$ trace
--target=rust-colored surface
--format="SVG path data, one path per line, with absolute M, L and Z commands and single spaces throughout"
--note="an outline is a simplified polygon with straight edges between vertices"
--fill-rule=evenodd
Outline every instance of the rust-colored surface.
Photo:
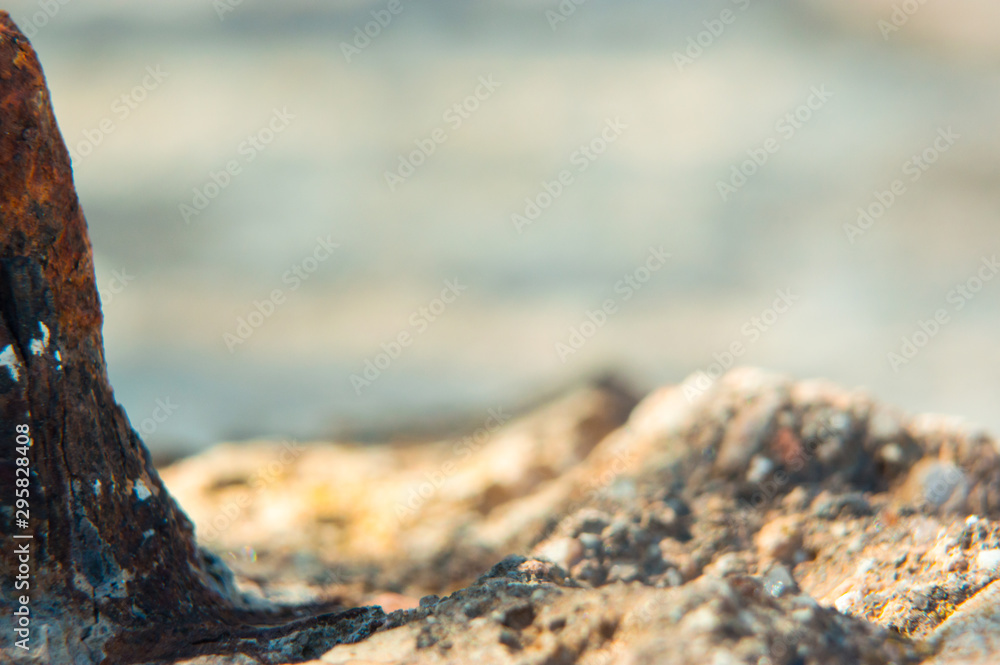
M 0 355 L 0 474 L 6 479 L 29 469 L 28 524 L 5 512 L 0 529 L 3 551 L 0 578 L 13 579 L 18 564 L 10 554 L 27 540 L 30 544 L 29 593 L 33 624 L 26 653 L 45 654 L 50 663 L 100 661 L 116 648 L 116 637 L 146 625 L 181 619 L 206 619 L 229 604 L 195 546 L 192 526 L 163 487 L 145 449 L 114 396 L 107 379 L 101 336 L 101 314 L 86 223 L 74 190 L 69 156 L 57 127 L 41 67 L 34 50 L 6 13 L 0 13 Z M 27 426 L 32 438 L 27 467 L 16 451 L 15 436 Z M 15 505 L 14 482 L 3 483 L 2 506 Z M 10 630 L 0 635 L 0 650 L 21 657 L 24 650 L 10 649 Z M 0 607 L 8 617 L 17 597 L 3 595 Z
M 57 128 L 42 70 L 33 48 L 5 12 L 0 12 L 0 117 L 3 123 L 0 135 L 0 244 L 7 256 L 44 257 L 43 272 L 51 290 L 64 345 L 74 347 L 86 338 L 99 342 L 101 314 L 94 282 L 92 254 L 86 230 L 86 224 L 73 187 L 70 159 Z

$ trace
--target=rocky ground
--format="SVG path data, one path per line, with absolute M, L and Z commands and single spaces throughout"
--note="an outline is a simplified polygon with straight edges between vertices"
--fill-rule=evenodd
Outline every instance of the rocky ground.
M 637 399 L 613 380 L 595 382 L 516 419 L 499 407 L 482 414 L 481 425 L 464 437 L 430 443 L 377 445 L 272 443 L 221 447 L 163 470 L 165 483 L 196 523 L 202 550 L 114 397 L 107 379 L 91 248 L 37 57 L 5 12 L 0 16 L 0 187 L 0 377 L 0 420 L 8 424 L 0 451 L 0 477 L 30 497 L 33 516 L 3 509 L 0 539 L 11 556 L 0 558 L 0 578 L 30 580 L 30 596 L 0 595 L 1 613 L 18 619 L 18 630 L 0 631 L 0 661 L 36 664 L 275 665 L 287 663 L 689 664 L 822 665 L 870 663 L 992 664 L 1000 661 L 1000 449 L 989 435 L 942 416 L 907 417 L 861 393 L 740 368 L 713 382 L 702 376 Z
M 497 409 L 483 415 L 483 427 L 463 438 L 422 445 L 379 445 L 268 443 L 219 447 L 162 470 L 165 483 L 197 525 L 198 537 L 237 572 L 237 585 L 253 602 L 333 607 L 379 605 L 388 613 L 384 626 L 363 642 L 326 649 L 321 640 L 304 651 L 318 663 L 347 663 L 718 664 L 995 663 L 1000 656 L 1000 482 L 1000 449 L 990 436 L 944 416 L 907 416 L 864 395 L 820 381 L 799 381 L 750 369 L 731 371 L 703 392 L 692 383 L 662 388 L 639 401 L 611 380 L 594 383 L 516 419 Z M 195 663 L 254 662 L 243 657 L 232 660 L 203 658 Z

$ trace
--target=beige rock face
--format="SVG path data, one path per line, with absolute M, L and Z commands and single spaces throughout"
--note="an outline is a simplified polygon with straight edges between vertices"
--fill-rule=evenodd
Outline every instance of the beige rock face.
M 165 482 L 196 523 L 198 535 L 237 570 L 242 589 L 262 604 L 382 605 L 390 613 L 385 625 L 364 642 L 317 651 L 318 663 L 772 663 L 999 663 L 995 580 L 1000 579 L 1000 453 L 993 438 L 943 417 L 908 417 L 861 394 L 818 381 L 796 381 L 752 369 L 732 370 L 706 389 L 688 383 L 656 390 L 635 407 L 626 392 L 609 384 L 587 386 L 516 420 L 485 413 L 483 429 L 469 437 L 426 445 L 274 444 L 223 446 L 162 471 Z
M 612 385 L 595 384 L 573 392 L 518 420 L 499 408 L 484 413 L 482 426 L 465 436 L 432 444 L 371 446 L 332 444 L 265 443 L 222 446 L 165 470 L 173 494 L 196 523 L 197 537 L 234 562 L 252 557 L 283 570 L 288 562 L 315 567 L 321 578 L 364 577 L 376 569 L 383 589 L 434 592 L 473 580 L 509 552 L 522 550 L 534 543 L 556 505 L 568 503 L 571 484 L 554 493 L 559 480 L 578 469 L 601 440 L 624 423 L 636 400 L 625 391 Z

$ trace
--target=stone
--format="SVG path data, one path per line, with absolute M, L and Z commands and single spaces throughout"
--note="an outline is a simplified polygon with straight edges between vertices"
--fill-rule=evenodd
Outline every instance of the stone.
M 784 562 L 792 562 L 804 543 L 799 517 L 791 516 L 776 519 L 766 524 L 757 534 L 756 541 L 759 553 L 765 559 L 771 559 Z
M 542 547 L 535 549 L 535 556 L 542 559 L 546 559 L 568 570 L 578 563 L 583 557 L 584 549 L 579 540 L 575 538 L 564 537 L 549 541 Z
M 768 570 L 764 577 L 763 583 L 766 591 L 772 596 L 779 598 L 787 594 L 794 594 L 800 591 L 791 573 L 785 565 L 775 565 Z
M 938 627 L 930 635 L 928 641 L 938 653 L 927 661 L 927 665 L 991 665 L 996 663 L 1000 649 L 1000 612 L 997 608 L 1000 604 L 1000 583 L 994 582 L 961 605 Z
M 231 573 L 218 557 L 197 547 L 191 523 L 164 487 L 144 445 L 115 399 L 107 377 L 101 331 L 102 319 L 85 219 L 74 189 L 69 155 L 57 127 L 43 73 L 33 48 L 5 11 L 0 13 L 0 361 L 0 467 L 4 488 L 22 488 L 23 514 L 12 511 L 13 494 L 4 497 L 0 520 L 0 579 L 11 580 L 19 573 L 28 585 L 16 596 L 6 590 L 0 598 L 0 614 L 30 613 L 30 622 L 21 622 L 21 632 L 0 630 L 0 661 L 52 665 L 100 663 L 129 664 L 168 657 L 179 660 L 217 654 L 236 662 L 247 659 L 297 659 L 319 648 L 361 638 L 382 622 L 382 610 L 365 609 L 330 612 L 284 625 L 276 611 L 255 605 L 236 589 Z
M 348 605 L 367 605 L 390 589 L 409 598 L 438 595 L 435 605 L 396 613 L 364 643 L 337 646 L 322 657 L 331 662 L 564 662 L 687 663 L 720 662 L 919 662 L 935 650 L 928 637 L 999 575 L 986 564 L 1000 546 L 1000 506 L 991 499 L 1000 466 L 990 439 L 958 429 L 914 428 L 914 418 L 900 413 L 900 431 L 867 432 L 869 415 L 882 407 L 869 396 L 824 382 L 800 382 L 742 368 L 690 403 L 674 399 L 678 387 L 658 388 L 575 462 L 548 466 L 563 470 L 542 482 L 507 481 L 511 491 L 487 507 L 467 497 L 490 492 L 495 474 L 463 475 L 461 493 L 444 484 L 415 519 L 403 522 L 374 517 L 366 498 L 391 496 L 418 469 L 439 468 L 452 440 L 415 448 L 341 443 L 312 444 L 254 501 L 280 507 L 294 525 L 277 540 L 308 534 L 278 550 L 268 513 L 251 510 L 227 534 L 258 551 L 258 561 L 234 560 L 237 580 L 268 580 L 260 589 L 265 600 L 307 577 L 316 597 L 339 597 Z M 262 442 L 246 447 L 224 446 L 163 470 L 168 486 L 180 488 L 200 530 L 244 490 L 223 480 L 267 465 L 280 447 Z M 502 459 L 508 445 L 526 474 L 539 465 L 529 457 L 542 451 L 540 428 L 525 425 L 551 416 L 566 422 L 587 420 L 598 400 L 560 398 L 508 423 L 464 461 L 478 470 Z M 773 427 L 753 426 L 759 451 L 776 465 L 759 485 L 746 482 L 755 458 L 722 471 L 711 452 L 726 436 L 734 443 L 763 417 L 757 408 L 733 424 L 741 404 L 781 404 L 764 417 Z M 913 473 L 945 459 L 962 473 L 967 491 L 949 494 L 955 510 L 975 512 L 975 520 L 910 494 Z M 341 575 L 332 581 L 317 577 L 315 563 L 300 568 L 287 551 L 306 550 Z M 353 475 L 359 488 L 330 511 L 324 483 L 349 486 Z M 892 464 L 882 464 L 878 445 L 902 445 Z M 614 482 L 596 483 L 618 459 Z M 531 624 L 504 617 L 527 615 L 525 603 L 532 607 Z M 940 644 L 972 638 L 954 630 Z M 379 529 L 379 540 L 365 539 L 364 529 Z M 626 480 L 629 492 L 612 490 Z M 345 526 L 357 523 L 344 542 Z

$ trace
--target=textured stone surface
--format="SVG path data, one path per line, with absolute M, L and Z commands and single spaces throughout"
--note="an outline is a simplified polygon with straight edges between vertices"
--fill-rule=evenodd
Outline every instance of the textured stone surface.
M 345 639 L 356 639 L 381 621 L 381 610 L 355 610 L 339 618 L 329 615 L 306 620 L 306 624 L 281 625 L 281 614 L 245 607 L 224 564 L 196 547 L 190 523 L 165 490 L 140 439 L 115 399 L 107 378 L 102 346 L 101 315 L 86 224 L 73 187 L 70 159 L 56 125 L 41 67 L 31 46 L 5 13 L 0 11 L 0 473 L 3 495 L 0 505 L 0 578 L 4 583 L 0 604 L 5 628 L 0 631 L 0 660 L 50 664 L 125 663 L 213 652 L 282 653 L 281 658 L 315 652 Z M 6 626 L 21 596 L 30 595 L 31 624 L 25 651 L 15 645 L 16 634 Z M 25 526 L 15 512 L 15 481 L 23 477 L 28 483 L 29 523 Z M 18 427 L 29 426 L 32 440 L 25 467 L 15 446 Z M 30 588 L 15 590 L 11 583 L 22 562 L 28 564 Z M 14 551 L 28 543 L 30 562 Z
M 259 443 L 247 450 L 223 446 L 164 470 L 165 479 L 189 509 L 200 533 L 246 495 L 253 501 L 210 541 L 238 572 L 238 582 L 249 594 L 277 601 L 336 600 L 346 604 L 385 604 L 389 620 L 368 641 L 335 647 L 319 660 L 334 663 L 772 663 L 962 663 L 995 658 L 991 603 L 979 598 L 1000 575 L 1000 454 L 992 437 L 944 417 L 908 417 L 856 391 L 742 368 L 725 375 L 703 394 L 687 397 L 682 386 L 665 387 L 650 394 L 585 455 L 557 454 L 559 473 L 531 475 L 532 483 L 507 479 L 509 490 L 483 507 L 508 452 L 525 473 L 551 461 L 560 445 L 540 433 L 539 421 L 609 422 L 617 392 L 593 385 L 505 425 L 447 474 L 419 510 L 400 521 L 393 509 L 444 460 L 453 459 L 457 439 L 423 447 L 325 444 L 302 445 L 298 455 L 254 491 L 254 482 L 281 455 L 282 445 Z M 335 487 L 352 475 L 358 477 L 354 499 L 333 504 L 324 492 L 324 477 Z M 469 577 L 476 564 L 505 560 L 479 581 Z
M 549 481 L 567 477 L 576 471 L 600 441 L 624 423 L 635 401 L 624 389 L 607 382 L 578 388 L 525 417 L 516 419 L 499 407 L 483 413 L 483 426 L 454 440 L 425 444 L 366 447 L 347 444 L 244 444 L 220 447 L 167 469 L 172 491 L 198 525 L 198 538 L 226 556 L 244 558 L 245 544 L 252 543 L 257 555 L 274 566 L 274 574 L 294 568 L 290 563 L 312 557 L 311 571 L 318 579 L 344 577 L 359 579 L 378 569 L 381 589 L 402 590 L 418 580 L 426 588 L 441 588 L 471 581 L 509 552 L 525 549 L 552 518 L 554 506 L 570 505 L 572 485 L 566 483 L 539 502 L 535 489 Z

